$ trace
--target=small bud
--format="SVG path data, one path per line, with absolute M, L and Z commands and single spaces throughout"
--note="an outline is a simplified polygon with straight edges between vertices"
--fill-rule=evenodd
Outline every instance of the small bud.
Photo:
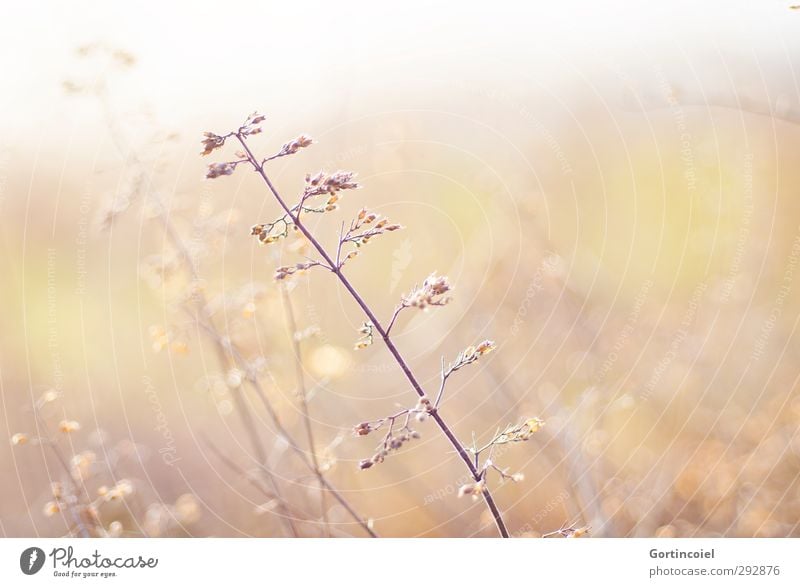
M 12 445 L 16 446 L 20 446 L 26 444 L 29 440 L 27 434 L 23 433 L 15 433 L 11 438 Z
M 473 484 L 465 484 L 460 487 L 458 493 L 458 497 L 460 498 L 465 496 L 473 494 L 475 489 Z
M 226 162 L 220 163 L 212 163 L 208 165 L 208 169 L 206 175 L 206 179 L 213 179 L 222 176 L 228 176 L 233 174 L 235 170 L 235 164 Z
M 184 355 L 188 353 L 188 344 L 183 341 L 175 341 L 170 344 L 170 349 L 173 353 L 178 354 Z
M 367 422 L 363 422 L 354 428 L 354 432 L 356 436 L 365 436 L 372 432 L 372 426 Z
M 59 431 L 63 433 L 71 433 L 77 431 L 81 429 L 80 423 L 74 420 L 62 420 L 59 424 Z
M 242 385 L 244 378 L 244 372 L 237 368 L 232 368 L 227 374 L 226 379 L 226 383 L 230 389 L 238 389 Z
M 44 393 L 38 402 L 42 405 L 53 402 L 58 399 L 59 395 L 57 391 L 51 389 Z

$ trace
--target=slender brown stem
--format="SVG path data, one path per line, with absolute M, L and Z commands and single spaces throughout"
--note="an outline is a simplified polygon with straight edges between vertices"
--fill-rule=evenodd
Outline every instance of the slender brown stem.
M 224 341 L 219 337 L 220 343 L 225 345 L 235 362 L 245 374 L 246 380 L 252 388 L 264 406 L 278 435 L 282 437 L 295 454 L 300 458 L 303 463 L 318 479 L 320 483 L 362 528 L 368 534 L 376 539 L 378 536 L 367 521 L 363 519 L 353 507 L 321 473 L 317 474 L 310 459 L 305 450 L 301 448 L 282 423 L 274 407 L 268 397 L 256 374 L 249 363 L 234 344 L 229 340 Z
M 388 325 L 386 329 L 387 336 L 390 333 L 400 313 L 406 306 L 402 304 L 395 308 L 395 309 Z
M 285 287 L 281 287 L 281 295 L 292 345 L 299 397 L 311 460 L 314 468 L 314 473 L 319 480 L 322 475 L 316 451 L 316 445 L 310 416 L 302 357 L 302 351 L 298 335 L 297 325 L 291 300 Z M 324 490 L 320 490 L 320 509 L 326 535 L 330 536 L 330 529 Z
M 254 487 L 268 499 L 273 500 L 280 504 L 286 511 L 292 511 L 292 506 L 283 500 L 283 498 L 264 487 L 260 481 L 252 475 L 247 473 L 220 449 L 208 439 L 204 434 L 200 436 L 206 446 L 216 455 L 219 460 L 234 472 L 248 481 Z M 306 515 L 298 512 L 292 514 L 299 518 Z
M 236 137 L 242 146 L 255 170 L 266 184 L 281 207 L 317 251 L 351 296 L 369 319 L 375 329 L 380 335 L 390 353 L 419 397 L 427 396 L 392 340 L 373 312 L 314 235 L 300 222 L 299 218 L 285 202 L 246 143 L 241 133 L 235 133 Z M 435 408 L 431 412 L 431 416 L 449 441 L 467 467 L 476 482 L 481 480 L 481 473 L 475 466 L 467 451 Z M 491 512 L 499 533 L 504 539 L 509 535 L 501 514 L 489 490 L 485 488 L 482 493 L 484 499 Z

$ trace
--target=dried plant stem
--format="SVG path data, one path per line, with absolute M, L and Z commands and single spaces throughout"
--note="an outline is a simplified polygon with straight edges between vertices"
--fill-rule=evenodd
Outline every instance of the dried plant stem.
M 307 393 L 300 341 L 297 337 L 298 332 L 297 325 L 291 301 L 285 286 L 280 288 L 283 305 L 291 338 L 296 374 L 297 392 L 299 396 L 305 430 L 312 464 L 314 469 L 314 473 L 318 480 L 322 475 L 316 451 L 315 441 L 308 403 Z M 328 518 L 325 491 L 320 490 L 320 504 L 321 516 L 326 536 L 330 536 L 330 527 Z
M 166 205 L 152 188 L 153 181 L 151 175 L 135 150 L 128 145 L 124 133 L 119 127 L 103 92 L 99 96 L 114 145 L 121 156 L 130 158 L 135 166 L 141 169 L 140 179 L 143 191 L 158 206 L 160 219 L 166 236 L 183 260 L 190 277 L 196 284 L 200 279 L 199 269 L 194 259 L 171 219 Z M 252 445 L 259 463 L 259 469 L 285 507 L 286 502 L 281 496 L 280 488 L 274 475 L 266 466 L 265 455 L 262 444 L 245 402 L 239 392 L 233 392 L 236 407 Z M 221 338 L 213 322 L 209 318 L 207 327 L 219 336 L 211 337 L 217 344 L 216 348 L 221 368 L 225 369 L 228 363 L 224 348 L 217 343 Z M 298 537 L 297 532 L 290 514 L 286 509 L 283 518 L 292 535 Z M 202 291 L 197 290 L 198 313 L 207 306 L 207 301 Z M 191 315 L 194 319 L 199 321 L 197 315 Z
M 263 495 L 269 500 L 273 500 L 279 504 L 288 511 L 297 510 L 283 500 L 283 498 L 268 489 L 254 476 L 243 469 L 205 436 L 201 434 L 201 438 L 204 443 L 216 456 L 225 465 L 232 471 L 246 480 Z M 306 514 L 296 511 L 292 514 L 299 518 L 304 518 Z
M 251 387 L 264 406 L 276 430 L 277 434 L 283 438 L 291 449 L 301 460 L 309 471 L 315 475 L 321 484 L 348 513 L 364 531 L 372 537 L 378 537 L 368 522 L 361 517 L 353 507 L 327 479 L 323 474 L 317 473 L 307 453 L 295 440 L 282 423 L 274 407 L 268 397 L 256 374 L 249 363 L 242 355 L 238 348 L 228 339 L 224 339 L 219 335 L 212 332 L 208 333 L 213 336 L 227 349 L 234 361 L 245 375 L 245 380 Z
M 317 476 L 321 485 L 336 498 L 336 499 L 371 537 L 378 537 L 367 523 L 324 477 L 316 466 L 308 460 L 305 454 L 281 424 L 277 413 L 272 406 L 254 374 L 251 374 L 246 361 L 230 339 L 224 338 L 211 320 L 202 320 L 196 315 L 192 317 L 208 334 L 215 344 L 223 369 L 227 363 L 226 353 L 230 354 L 236 364 L 244 371 L 248 373 L 247 379 L 254 388 L 259 398 L 268 410 L 271 419 L 281 435 L 302 458 L 307 467 Z M 284 511 L 283 517 L 293 536 L 298 536 L 291 515 L 286 508 L 286 501 L 281 495 L 280 488 L 273 474 L 266 466 L 265 455 L 254 424 L 244 401 L 239 392 L 234 392 L 234 397 L 236 406 L 257 456 L 260 470 L 278 497 Z M 160 217 L 167 237 L 183 259 L 193 280 L 199 280 L 199 273 L 194 259 L 170 219 L 165 204 L 153 196 L 160 209 Z M 198 312 L 208 305 L 202 292 L 199 291 Z
M 248 408 L 240 390 L 234 390 L 232 394 L 237 411 L 254 450 L 256 459 L 259 465 L 259 470 L 273 489 L 274 493 L 279 496 L 283 511 L 282 519 L 292 536 L 299 537 L 298 532 L 291 515 L 285 505 L 286 501 L 282 498 L 280 487 L 273 473 L 267 468 L 264 448 Z M 187 269 L 193 281 L 197 282 L 200 278 L 198 269 L 188 249 L 170 219 L 165 204 L 155 196 L 153 197 L 160 209 L 160 217 L 166 234 L 172 244 L 184 260 Z M 199 316 L 207 305 L 206 297 L 200 289 L 195 293 L 198 308 L 192 317 L 198 324 L 202 324 L 206 330 L 217 334 L 211 338 L 214 342 L 221 368 L 226 371 L 228 367 L 228 360 L 224 346 L 220 344 L 222 338 L 211 318 L 204 320 Z
M 283 426 L 277 414 L 255 375 L 251 371 L 249 364 L 230 339 L 224 338 L 211 320 L 200 320 L 197 315 L 193 317 L 210 336 L 223 358 L 228 352 L 233 360 L 247 375 L 247 380 L 256 392 L 260 400 L 266 407 L 273 424 L 295 453 L 299 455 L 307 467 L 318 479 L 321 486 L 334 497 L 357 523 L 372 537 L 378 536 L 370 527 L 368 523 L 359 515 L 348 501 L 331 485 Z M 160 217 L 168 238 L 183 258 L 193 279 L 199 281 L 199 273 L 194 259 L 170 219 L 165 204 L 153 196 L 160 209 Z M 248 413 L 239 412 L 253 442 L 255 450 L 263 452 L 259 443 L 255 449 L 257 434 Z M 273 474 L 266 466 L 266 462 L 260 460 L 259 467 L 278 496 L 280 491 Z M 203 292 L 199 291 L 199 308 L 203 308 L 207 306 Z M 293 535 L 297 535 L 290 516 L 286 514 L 287 524 L 291 525 Z M 241 410 L 244 403 L 237 397 L 237 410 Z
M 321 244 L 300 220 L 298 215 L 288 206 L 265 172 L 263 166 L 253 154 L 241 133 L 237 132 L 235 135 L 244 150 L 250 163 L 265 183 L 281 207 L 294 224 L 318 252 L 327 265 L 327 269 L 333 272 L 370 321 L 416 393 L 421 398 L 427 397 L 424 391 L 387 332 L 370 308 L 343 273 L 340 266 L 333 260 Z M 431 410 L 430 415 L 444 434 L 469 470 L 471 475 L 477 483 L 482 479 L 482 473 L 474 464 L 470 455 L 435 408 Z M 501 514 L 489 490 L 484 488 L 482 495 L 492 515 L 500 535 L 506 539 L 509 535 Z

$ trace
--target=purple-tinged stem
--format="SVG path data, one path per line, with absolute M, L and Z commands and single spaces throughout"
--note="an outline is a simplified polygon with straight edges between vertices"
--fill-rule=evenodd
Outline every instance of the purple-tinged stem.
M 387 332 L 369 307 L 321 244 L 301 222 L 281 196 L 255 157 L 241 134 L 236 132 L 236 137 L 242 146 L 255 170 L 266 184 L 281 207 L 297 227 L 319 253 L 325 262 L 369 319 L 375 329 L 379 333 L 385 344 L 412 387 L 419 397 L 427 397 L 424 391 Z M 475 466 L 467 451 L 434 407 L 430 414 L 468 468 L 473 479 L 477 482 L 481 480 L 482 474 Z M 499 533 L 507 539 L 509 535 L 501 514 L 489 490 L 485 486 L 481 494 L 491 512 Z

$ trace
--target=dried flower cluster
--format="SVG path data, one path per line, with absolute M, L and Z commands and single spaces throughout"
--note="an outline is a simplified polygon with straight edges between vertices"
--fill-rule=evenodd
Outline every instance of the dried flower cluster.
M 21 446 L 30 442 L 47 447 L 55 454 L 57 462 L 62 465 L 65 475 L 62 480 L 53 481 L 50 486 L 51 499 L 42 506 L 42 513 L 47 517 L 62 516 L 69 525 L 69 533 L 73 536 L 114 537 L 122 534 L 122 524 L 114 519 L 105 527 L 101 520 L 102 507 L 104 503 L 123 500 L 134 493 L 134 485 L 126 479 L 120 479 L 110 488 L 104 485 L 99 486 L 93 500 L 87 484 L 97 477 L 97 456 L 92 450 L 86 450 L 72 454 L 69 458 L 63 452 L 57 437 L 51 437 L 46 434 L 50 428 L 43 410 L 58 399 L 59 394 L 53 390 L 48 390 L 34 403 L 34 411 L 40 428 L 46 435 L 32 439 L 26 433 L 15 433 L 12 437 L 12 445 Z M 59 433 L 65 436 L 81 431 L 81 425 L 77 420 L 63 419 L 55 426 Z
M 206 138 L 202 140 L 203 150 L 200 154 L 204 156 L 211 154 L 215 150 L 223 146 L 225 142 L 225 138 L 210 132 L 205 132 L 204 135 Z
M 279 281 L 283 280 L 292 275 L 307 270 L 312 267 L 320 264 L 311 260 L 311 262 L 299 263 L 293 265 L 277 267 L 273 278 Z
M 427 419 L 431 406 L 430 401 L 426 398 L 421 398 L 414 408 L 406 409 L 385 418 L 370 422 L 363 422 L 354 428 L 354 435 L 359 436 L 365 436 L 386 426 L 387 430 L 375 452 L 370 458 L 361 460 L 358 467 L 363 470 L 383 462 L 390 452 L 399 450 L 410 440 L 420 438 L 420 434 L 410 426 L 410 421 L 413 416 L 419 423 Z M 396 428 L 397 421 L 402 419 L 402 425 Z
M 354 189 L 359 187 L 352 172 L 340 171 L 331 174 L 321 171 L 316 174 L 306 176 L 305 180 L 306 184 L 298 204 L 291 209 L 289 213 L 285 213 L 271 222 L 255 224 L 251 228 L 251 235 L 256 236 L 261 244 L 270 244 L 288 236 L 291 230 L 297 230 L 293 216 L 298 218 L 304 213 L 315 213 L 319 214 L 336 210 L 338 201 L 340 197 L 339 192 L 343 190 Z M 327 195 L 325 202 L 318 205 L 306 205 L 306 202 L 320 195 Z M 277 155 L 276 157 L 294 153 L 301 146 L 308 145 L 298 143 L 298 147 L 292 151 Z M 235 161 L 227 164 L 234 166 L 242 161 Z M 310 144 L 311 140 L 306 137 L 302 137 Z
M 346 232 L 343 231 L 340 235 L 336 256 L 336 264 L 339 269 L 349 260 L 357 256 L 358 251 L 354 250 L 350 252 L 342 259 L 343 247 L 348 244 L 354 245 L 357 249 L 365 245 L 372 239 L 377 236 L 390 232 L 394 232 L 403 228 L 400 224 L 390 223 L 387 218 L 380 219 L 379 215 L 362 208 L 350 225 Z
M 567 538 L 580 538 L 588 535 L 591 529 L 590 526 L 579 526 L 571 525 L 569 526 L 563 526 L 557 530 L 542 535 L 542 538 L 554 537 L 557 536 Z
M 206 176 L 206 178 L 211 179 L 223 176 L 232 175 L 236 168 L 237 162 L 224 162 L 220 163 L 213 163 L 209 164 Z
M 309 137 L 305 135 L 301 135 L 293 140 L 284 144 L 278 153 L 270 158 L 268 159 L 273 159 L 294 154 L 302 148 L 307 148 L 313 144 L 313 140 Z
M 488 456 L 481 467 L 479 477 L 476 481 L 462 485 L 459 489 L 458 496 L 462 497 L 470 495 L 475 499 L 485 490 L 488 471 L 495 471 L 503 481 L 520 482 L 524 480 L 524 473 L 509 473 L 507 469 L 500 468 L 492 459 L 494 449 L 498 446 L 516 442 L 523 442 L 529 440 L 533 434 L 540 430 L 544 423 L 540 418 L 531 418 L 518 425 L 508 426 L 501 431 L 497 431 L 491 440 L 485 445 L 479 448 L 474 444 L 469 450 L 474 456 L 476 464 L 480 462 L 480 458 L 483 453 L 488 452 Z
M 489 353 L 496 348 L 496 343 L 490 340 L 486 340 L 475 346 L 470 346 L 458 355 L 454 363 L 450 368 L 451 372 L 453 372 L 465 366 L 473 363 L 484 355 Z
M 355 350 L 360 350 L 372 345 L 374 341 L 374 326 L 369 322 L 364 322 L 362 326 L 359 330 L 359 332 L 362 336 L 355 344 Z
M 324 171 L 320 171 L 315 174 L 307 174 L 305 178 L 305 187 L 301 200 L 304 202 L 309 199 L 321 195 L 329 195 L 326 206 L 333 206 L 338 200 L 338 192 L 345 190 L 356 189 L 360 187 L 358 183 L 354 180 L 355 174 L 349 171 L 339 171 L 329 174 Z
M 446 276 L 437 276 L 434 272 L 423 281 L 422 285 L 413 289 L 409 295 L 403 297 L 402 304 L 405 307 L 415 307 L 423 310 L 431 306 L 443 306 L 452 301 L 450 297 L 444 296 L 452 289 Z

